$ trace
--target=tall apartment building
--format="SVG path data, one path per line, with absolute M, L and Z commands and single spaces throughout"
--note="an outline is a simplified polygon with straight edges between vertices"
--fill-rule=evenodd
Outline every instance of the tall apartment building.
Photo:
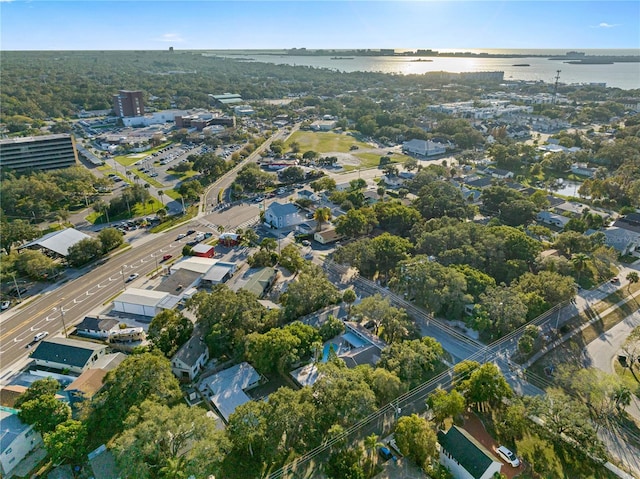
M 68 134 L 57 134 L 44 136 L 12 138 L 0 140 L 0 170 L 13 170 L 17 172 L 32 170 L 46 170 L 66 168 L 78 164 L 78 155 L 73 137 Z
M 142 91 L 136 91 L 120 90 L 118 94 L 113 96 L 114 104 L 114 111 L 116 116 L 121 117 L 135 117 L 144 115 L 143 95 Z

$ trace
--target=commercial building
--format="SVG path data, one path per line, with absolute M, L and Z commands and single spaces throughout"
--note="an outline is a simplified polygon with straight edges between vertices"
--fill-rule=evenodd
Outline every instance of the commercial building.
M 218 116 L 211 113 L 198 113 L 200 114 L 180 115 L 175 116 L 174 120 L 177 128 L 194 128 L 199 131 L 203 131 L 207 127 L 215 125 L 218 126 L 231 127 L 235 127 L 236 123 L 235 117 L 231 116 Z
M 117 312 L 134 315 L 152 318 L 165 309 L 173 309 L 180 302 L 180 297 L 165 292 L 133 288 L 129 288 L 113 301 L 113 312 Z
M 119 117 L 132 117 L 144 115 L 143 95 L 142 91 L 136 91 L 120 90 L 119 93 L 113 96 L 114 108 L 115 115 Z
M 18 247 L 19 250 L 26 248 L 33 249 L 38 249 L 49 256 L 56 257 L 66 258 L 69 252 L 69 248 L 83 240 L 92 238 L 90 236 L 73 228 L 65 228 L 65 229 L 46 234 L 42 237 Z
M 417 156 L 426 157 L 434 156 L 444 154 L 446 151 L 446 145 L 429 140 L 411 139 L 413 140 L 408 141 L 403 144 L 402 148 L 405 153 L 413 154 Z
M 67 168 L 79 164 L 78 155 L 73 137 L 67 133 L 34 137 L 25 137 L 0 140 L 0 167 L 1 171 L 12 170 L 17 172 L 33 170 L 49 170 Z

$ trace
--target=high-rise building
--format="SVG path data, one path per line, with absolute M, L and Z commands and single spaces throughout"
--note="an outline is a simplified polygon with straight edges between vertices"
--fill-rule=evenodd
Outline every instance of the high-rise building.
M 116 116 L 121 117 L 135 117 L 144 115 L 143 95 L 142 91 L 136 91 L 120 90 L 118 94 L 113 96 L 114 104 L 114 111 Z
M 67 133 L 33 137 L 23 137 L 0 140 L 0 169 L 18 171 L 60 169 L 78 165 L 78 155 L 73 137 Z

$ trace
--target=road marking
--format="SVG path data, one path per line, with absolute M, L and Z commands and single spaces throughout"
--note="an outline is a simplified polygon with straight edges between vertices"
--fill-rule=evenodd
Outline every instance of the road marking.
M 54 306 L 59 304 L 65 299 L 61 297 L 61 299 L 54 303 L 50 306 L 38 312 L 23 321 L 17 325 L 9 331 L 5 332 L 0 337 L 0 343 L 6 339 L 14 333 L 32 321 L 36 319 L 41 315 L 47 311 L 51 310 Z

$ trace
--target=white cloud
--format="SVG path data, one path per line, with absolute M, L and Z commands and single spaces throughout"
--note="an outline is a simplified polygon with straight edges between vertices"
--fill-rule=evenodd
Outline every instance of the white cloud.
M 166 33 L 162 35 L 161 36 L 161 37 L 155 39 L 156 41 L 167 42 L 177 43 L 181 43 L 185 41 L 180 34 L 176 33 Z
M 601 22 L 601 23 L 597 25 L 592 27 L 593 28 L 612 28 L 620 26 L 620 24 L 610 24 L 605 22 Z

